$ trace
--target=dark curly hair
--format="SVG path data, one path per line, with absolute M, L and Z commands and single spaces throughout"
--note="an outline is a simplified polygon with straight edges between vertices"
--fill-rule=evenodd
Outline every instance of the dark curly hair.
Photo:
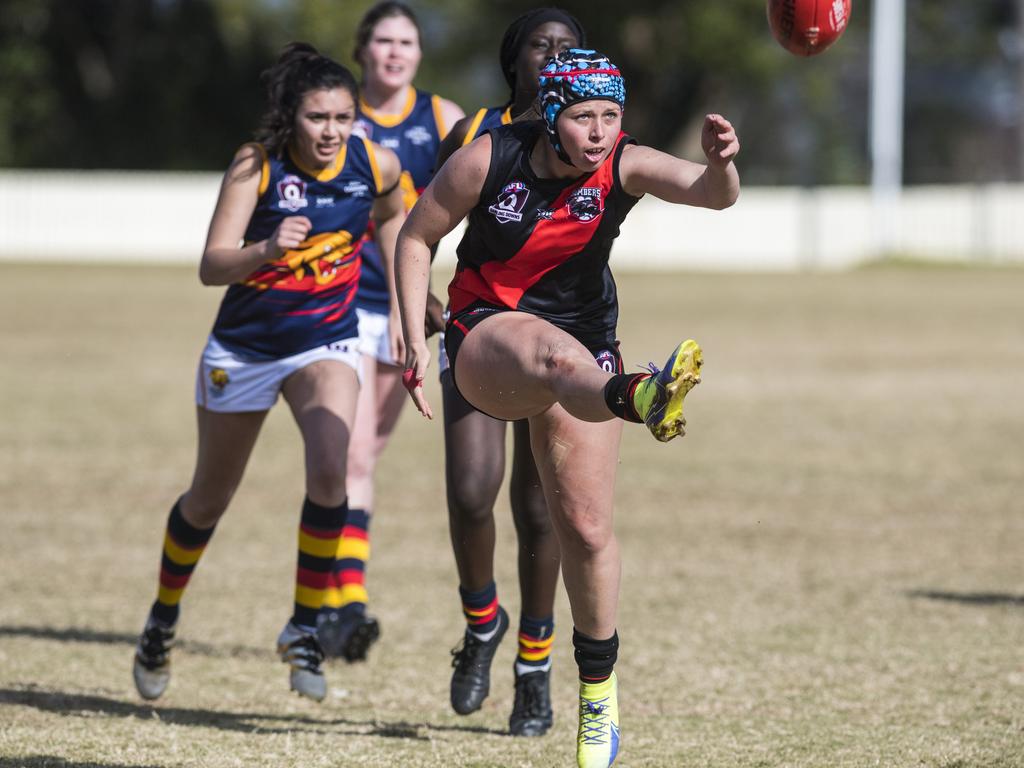
M 356 79 L 347 68 L 320 53 L 312 45 L 302 42 L 292 42 L 284 48 L 276 64 L 262 73 L 261 80 L 266 90 L 267 107 L 255 136 L 271 155 L 279 157 L 293 136 L 297 110 L 306 93 L 316 90 L 342 88 L 350 92 L 354 102 L 358 102 L 358 87 Z
M 386 18 L 404 16 L 413 24 L 417 31 L 417 35 L 422 41 L 422 29 L 416 14 L 407 4 L 398 0 L 382 0 L 367 10 L 358 25 L 353 56 L 354 61 L 359 62 L 362 52 L 369 42 L 375 27 L 380 21 Z

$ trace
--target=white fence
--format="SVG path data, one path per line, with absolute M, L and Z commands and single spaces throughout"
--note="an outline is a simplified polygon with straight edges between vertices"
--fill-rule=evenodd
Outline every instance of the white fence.
M 642 200 L 625 223 L 615 249 L 614 264 L 623 269 L 795 270 L 843 268 L 878 257 L 881 228 L 886 228 L 895 252 L 908 257 L 957 261 L 1024 262 L 1024 185 L 981 186 L 908 188 L 899 199 L 886 206 L 875 205 L 867 188 L 747 188 L 735 207 L 721 213 L 669 205 L 653 199 Z M 220 174 L 200 173 L 0 171 L 0 260 L 40 261 L 197 262 L 220 184 Z M 447 237 L 438 255 L 441 263 L 453 261 L 457 236 Z

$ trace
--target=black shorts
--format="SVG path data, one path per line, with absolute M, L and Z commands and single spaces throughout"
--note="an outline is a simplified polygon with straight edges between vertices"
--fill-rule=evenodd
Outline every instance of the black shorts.
M 457 391 L 458 385 L 455 376 L 455 366 L 459 348 L 470 331 L 483 320 L 497 313 L 516 311 L 505 307 L 485 306 L 477 306 L 466 309 L 457 315 L 450 317 L 446 326 L 444 339 L 445 349 L 448 359 L 448 371 Z M 611 374 L 622 374 L 624 369 L 618 341 L 589 342 L 581 339 L 577 339 L 590 351 L 599 367 Z

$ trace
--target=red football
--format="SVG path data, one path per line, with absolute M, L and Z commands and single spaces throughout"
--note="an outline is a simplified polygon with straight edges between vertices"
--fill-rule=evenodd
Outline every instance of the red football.
M 782 46 L 792 53 L 801 56 L 812 56 L 822 52 L 841 36 L 847 25 L 851 11 L 851 0 L 767 0 L 767 12 L 769 24 L 774 36 Z

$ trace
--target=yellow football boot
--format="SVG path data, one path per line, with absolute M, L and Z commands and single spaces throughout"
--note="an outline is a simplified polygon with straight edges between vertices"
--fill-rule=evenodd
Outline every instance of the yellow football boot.
M 657 440 L 666 442 L 679 435 L 684 435 L 683 401 L 687 393 L 700 382 L 700 370 L 703 362 L 701 348 L 694 340 L 686 340 L 677 347 L 663 369 L 659 371 L 651 364 L 652 375 L 638 384 L 633 392 L 633 405 Z
M 577 743 L 577 765 L 581 768 L 609 768 L 616 759 L 620 741 L 619 720 L 617 701 L 617 679 L 614 672 L 607 680 L 600 683 L 580 683 L 580 694 L 579 725 Z

